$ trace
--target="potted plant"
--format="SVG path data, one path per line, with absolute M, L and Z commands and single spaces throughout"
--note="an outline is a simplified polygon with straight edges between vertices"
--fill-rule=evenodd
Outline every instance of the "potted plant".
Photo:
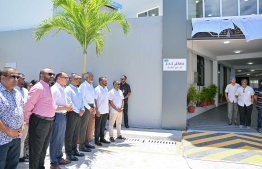
M 205 87 L 204 86 L 200 95 L 200 98 L 203 104 L 203 106 L 207 106 L 208 94 L 208 88 Z
M 195 105 L 194 107 L 195 103 L 199 100 L 199 94 L 197 92 L 196 86 L 193 84 L 191 84 L 189 89 L 188 91 L 187 98 L 187 102 L 189 106 L 188 105 L 188 110 L 190 113 L 194 113 L 195 109 Z
M 217 93 L 217 86 L 213 84 L 209 86 L 211 101 L 211 105 L 214 105 L 215 101 L 214 99 Z

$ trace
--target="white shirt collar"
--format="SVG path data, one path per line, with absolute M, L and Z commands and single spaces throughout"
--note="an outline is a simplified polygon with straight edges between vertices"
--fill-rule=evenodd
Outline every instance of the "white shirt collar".
M 57 85 L 58 89 L 60 88 L 64 88 L 66 87 L 62 87 L 60 84 L 56 82 L 55 84 Z

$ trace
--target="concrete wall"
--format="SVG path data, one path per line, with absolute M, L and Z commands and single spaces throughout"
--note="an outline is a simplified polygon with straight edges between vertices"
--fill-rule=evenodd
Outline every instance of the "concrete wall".
M 114 1 L 122 5 L 122 7 L 121 11 L 125 13 L 128 19 L 129 18 L 136 18 L 138 13 L 140 13 L 146 11 L 146 10 L 154 8 L 159 7 L 159 15 L 162 16 L 163 14 L 163 0 L 116 0 Z
M 161 128 L 162 88 L 162 17 L 150 17 L 146 18 L 127 19 L 131 25 L 132 31 L 129 37 L 125 37 L 119 24 L 111 24 L 112 36 L 107 33 L 105 39 L 105 50 L 102 56 L 96 57 L 95 52 L 95 45 L 93 44 L 88 48 L 87 57 L 87 71 L 92 71 L 95 77 L 94 83 L 96 87 L 98 83 L 98 77 L 103 76 L 108 77 L 108 88 L 111 89 L 114 80 L 119 80 L 124 73 L 128 78 L 126 82 L 130 84 L 132 91 L 129 102 L 129 111 L 130 125 L 133 126 L 157 128 Z M 8 32 L 0 32 L 0 68 L 4 67 L 5 63 L 10 62 L 16 62 L 18 72 L 22 72 L 26 75 L 26 80 L 38 79 L 39 70 L 44 67 L 51 67 L 56 73 L 62 70 L 68 73 L 76 72 L 81 74 L 82 66 L 82 50 L 76 51 L 79 46 L 77 41 L 71 36 L 62 32 L 52 38 L 54 31 L 46 35 L 41 41 L 36 43 L 32 35 L 33 28 L 28 30 L 24 30 Z
M 51 3 L 51 0 L 12 0 L 4 1 L 6 0 L 1 0 L 0 3 L 0 31 L 5 31 L 16 30 L 34 28 L 40 23 L 40 21 L 50 17 L 53 15 L 53 7 Z

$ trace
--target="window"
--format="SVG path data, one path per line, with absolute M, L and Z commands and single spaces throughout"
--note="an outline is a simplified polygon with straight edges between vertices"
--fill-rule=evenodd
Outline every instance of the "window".
M 222 14 L 223 18 L 225 16 L 238 16 L 238 0 L 222 0 Z
M 201 0 L 188 0 L 188 17 L 189 19 L 196 18 L 202 18 L 203 16 L 203 1 Z
M 204 76 L 205 78 L 204 70 L 205 72 L 204 65 L 204 58 L 198 55 L 197 58 L 197 67 L 198 77 L 198 81 L 197 85 L 200 86 L 204 86 L 205 84 L 205 80 Z
M 262 14 L 262 0 L 259 0 L 259 14 Z
M 223 71 L 224 77 L 224 86 L 227 86 L 227 68 L 225 67 L 223 67 L 224 73 Z
M 205 17 L 220 17 L 220 0 L 205 0 Z
M 256 15 L 257 13 L 257 0 L 240 0 L 240 15 Z
M 143 12 L 137 14 L 138 17 L 146 17 L 155 16 L 159 16 L 159 7 L 156 7 L 158 8 L 154 8 Z

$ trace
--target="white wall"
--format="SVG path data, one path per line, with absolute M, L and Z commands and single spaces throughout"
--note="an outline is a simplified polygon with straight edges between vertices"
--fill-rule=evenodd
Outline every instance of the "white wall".
M 53 15 L 53 8 L 51 2 L 51 0 L 1 0 L 0 3 L 0 31 L 5 31 L 16 30 L 34 28 L 40 23 L 40 21 L 50 17 Z
M 99 76 L 105 76 L 108 80 L 108 88 L 111 89 L 114 80 L 119 80 L 124 73 L 127 77 L 127 83 L 129 83 L 132 91 L 129 102 L 129 117 L 130 125 L 133 126 L 159 128 L 161 127 L 162 97 L 162 17 L 149 17 L 145 18 L 128 19 L 132 29 L 131 34 L 127 37 L 124 36 L 122 29 L 119 24 L 111 24 L 112 36 L 107 32 L 105 39 L 105 50 L 102 56 L 96 57 L 94 43 L 88 48 L 87 57 L 87 67 L 86 71 L 92 71 L 95 77 L 94 84 L 97 85 Z M 82 50 L 76 51 L 79 46 L 77 41 L 71 36 L 62 32 L 53 37 L 52 36 L 55 31 L 49 33 L 42 39 L 36 43 L 32 35 L 33 29 L 25 30 L 5 32 L 0 32 L 0 68 L 4 67 L 5 63 L 10 62 L 16 62 L 18 72 L 24 73 L 27 80 L 38 79 L 38 75 L 41 68 L 45 67 L 49 67 L 53 69 L 55 73 L 62 70 L 68 73 L 76 72 L 80 74 L 82 69 Z
M 114 1 L 122 5 L 122 7 L 121 11 L 125 13 L 128 19 L 129 18 L 133 18 L 137 17 L 137 14 L 152 8 L 159 7 L 159 15 L 162 16 L 163 16 L 163 0 L 116 0 Z

